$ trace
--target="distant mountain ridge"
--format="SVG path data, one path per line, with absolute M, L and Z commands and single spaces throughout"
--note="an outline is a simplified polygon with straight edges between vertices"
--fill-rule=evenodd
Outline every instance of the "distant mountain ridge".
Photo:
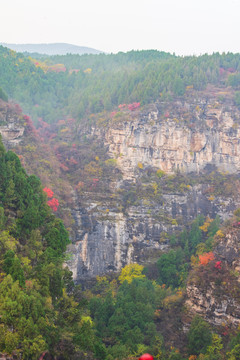
M 1 46 L 7 47 L 13 50 L 18 52 L 22 52 L 37 53 L 47 55 L 66 55 L 67 53 L 83 55 L 81 54 L 99 54 L 104 52 L 92 48 L 80 46 L 65 43 L 61 43 L 39 44 L 14 44 L 0 43 Z

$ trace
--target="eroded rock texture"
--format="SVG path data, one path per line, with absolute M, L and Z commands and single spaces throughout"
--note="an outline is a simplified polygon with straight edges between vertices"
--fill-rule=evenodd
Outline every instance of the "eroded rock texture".
M 220 268 L 216 268 L 215 264 L 215 260 L 204 269 L 204 266 L 200 265 L 192 271 L 187 288 L 187 297 L 186 304 L 190 312 L 196 313 L 202 315 L 211 323 L 218 326 L 232 327 L 237 328 L 240 323 L 240 274 L 239 276 L 240 264 L 239 252 L 240 250 L 240 232 L 238 227 L 236 228 L 229 228 L 223 238 L 219 240 L 217 245 L 214 251 L 215 259 L 222 262 Z
M 113 155 L 118 155 L 118 163 L 122 171 L 125 179 L 134 177 L 134 169 L 140 162 L 145 166 L 155 166 L 168 173 L 170 173 L 178 170 L 184 172 L 200 172 L 206 165 L 211 164 L 224 171 L 235 172 L 240 170 L 240 139 L 239 141 L 240 130 L 238 126 L 234 126 L 235 122 L 239 120 L 239 113 L 236 108 L 230 106 L 226 107 L 220 107 L 214 102 L 201 100 L 190 104 L 178 102 L 174 104 L 171 112 L 163 113 L 162 104 L 157 104 L 151 107 L 147 113 L 140 113 L 137 117 L 114 126 L 105 133 L 105 137 L 106 143 L 109 147 L 109 152 Z
M 112 188 L 117 192 L 118 188 L 126 189 L 126 184 L 137 184 L 140 180 L 138 169 L 154 168 L 163 170 L 168 175 L 176 172 L 194 174 L 200 177 L 203 171 L 209 171 L 213 169 L 238 175 L 240 168 L 240 129 L 238 123 L 240 118 L 238 110 L 229 99 L 225 105 L 221 104 L 214 98 L 206 98 L 202 97 L 188 101 L 179 101 L 171 103 L 166 109 L 166 104 L 160 102 L 133 113 L 127 112 L 122 115 L 121 120 L 115 119 L 105 127 L 93 127 L 88 131 L 87 136 L 94 136 L 105 143 L 111 157 L 116 159 L 118 167 L 122 174 L 122 179 L 112 184 Z M 70 267 L 73 271 L 75 280 L 119 270 L 123 266 L 132 261 L 144 262 L 151 261 L 159 252 L 168 246 L 168 240 L 165 235 L 181 229 L 183 225 L 194 219 L 200 213 L 214 218 L 218 213 L 222 219 L 228 218 L 234 209 L 239 206 L 239 200 L 237 195 L 233 197 L 223 194 L 211 197 L 207 191 L 209 184 L 200 183 L 189 187 L 188 191 L 182 192 L 175 189 L 168 192 L 163 192 L 161 200 L 153 202 L 143 201 L 137 204 L 133 204 L 123 211 L 114 207 L 107 197 L 99 202 L 90 199 L 91 206 L 81 197 L 76 199 L 73 214 L 76 221 L 75 242 L 71 247 L 72 259 L 69 263 Z

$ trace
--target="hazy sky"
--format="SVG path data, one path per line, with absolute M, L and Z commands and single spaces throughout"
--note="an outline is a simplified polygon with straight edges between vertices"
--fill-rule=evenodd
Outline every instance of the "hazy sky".
M 177 54 L 196 54 L 228 51 L 240 52 L 240 0 L 114 0 L 42 0 L 38 1 L 30 0 L 0 0 L 1 5 L 0 20 L 0 42 L 15 43 L 41 43 L 64 42 L 82 46 L 87 46 L 107 52 L 127 51 L 134 49 L 155 49 L 173 52 Z

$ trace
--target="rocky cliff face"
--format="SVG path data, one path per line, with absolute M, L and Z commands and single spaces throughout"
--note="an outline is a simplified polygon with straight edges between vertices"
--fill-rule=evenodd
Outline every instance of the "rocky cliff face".
M 24 133 L 24 129 L 23 122 L 18 113 L 15 106 L 4 102 L 0 99 L 0 133 L 2 136 L 3 141 L 4 145 L 8 148 L 14 147 L 14 146 L 18 145 L 21 140 Z
M 240 245 L 239 241 L 240 237 L 240 233 L 238 228 L 229 228 L 224 237 L 220 239 L 214 251 L 215 259 L 222 262 L 220 270 L 215 267 L 215 260 L 204 269 L 204 266 L 200 266 L 192 272 L 189 283 L 187 287 L 187 293 L 188 297 L 186 304 L 191 312 L 197 313 L 202 315 L 210 322 L 215 325 L 220 326 L 232 327 L 237 328 L 240 323 L 240 277 L 239 273 L 240 267 L 240 262 L 239 255 Z
M 220 104 L 214 99 L 195 99 L 190 102 L 176 102 L 171 105 L 170 109 L 166 108 L 164 103 L 158 103 L 153 106 L 146 112 L 140 112 L 134 117 L 129 116 L 127 120 L 114 125 L 105 132 L 105 142 L 109 147 L 109 151 L 113 156 L 118 157 L 118 163 L 123 173 L 124 178 L 133 178 L 135 169 L 139 162 L 146 166 L 154 166 L 168 173 L 176 171 L 187 172 L 199 172 L 204 169 L 206 165 L 211 164 L 223 171 L 228 171 L 232 173 L 240 170 L 240 139 L 239 141 L 240 130 L 238 124 L 240 117 L 239 111 L 230 103 L 226 106 Z
M 83 278 L 104 274 L 113 271 L 119 271 L 122 267 L 131 262 L 145 263 L 149 261 L 153 261 L 159 256 L 160 252 L 166 249 L 169 245 L 169 234 L 182 229 L 183 225 L 194 219 L 198 214 L 206 214 L 213 218 L 218 214 L 225 220 L 240 203 L 238 199 L 234 201 L 230 199 L 222 197 L 217 197 L 213 200 L 209 200 L 207 194 L 203 194 L 204 185 L 195 185 L 186 193 L 163 194 L 163 202 L 156 204 L 152 203 L 148 204 L 144 201 L 140 204 L 129 207 L 126 213 L 120 212 L 115 208 L 111 208 L 111 204 L 90 203 L 83 205 L 81 199 L 76 199 L 76 206 L 72 211 L 76 226 L 75 235 L 75 240 L 69 248 L 71 254 L 71 259 L 68 264 L 73 273 L 74 279 L 77 281 Z
M 109 126 L 103 127 L 92 127 L 88 135 L 103 139 L 111 156 L 117 160 L 117 165 L 122 174 L 122 179 L 112 184 L 118 202 L 121 203 L 117 189 L 126 190 L 127 186 L 137 184 L 142 181 L 141 174 L 147 169 L 161 169 L 165 174 L 179 173 L 188 173 L 201 175 L 204 170 L 218 169 L 225 172 L 236 173 L 240 170 L 240 129 L 238 123 L 240 119 L 240 113 L 229 99 L 225 105 L 219 103 L 215 97 L 191 99 L 191 101 L 175 102 L 169 104 L 157 103 L 142 110 L 132 113 L 126 111 L 112 119 Z M 106 198 L 102 201 L 91 201 L 87 204 L 82 196 L 75 199 L 75 207 L 72 212 L 76 221 L 75 242 L 71 247 L 72 259 L 69 264 L 76 280 L 118 270 L 127 263 L 135 261 L 142 262 L 152 261 L 163 250 L 168 246 L 169 236 L 173 231 L 181 230 L 182 226 L 192 220 L 200 213 L 214 218 L 218 213 L 222 219 L 226 219 L 239 204 L 239 199 L 237 193 L 233 197 L 223 191 L 220 195 L 210 196 L 208 190 L 211 184 L 197 181 L 182 192 L 176 189 L 162 192 L 160 200 L 141 199 L 137 204 L 133 203 L 122 212 Z

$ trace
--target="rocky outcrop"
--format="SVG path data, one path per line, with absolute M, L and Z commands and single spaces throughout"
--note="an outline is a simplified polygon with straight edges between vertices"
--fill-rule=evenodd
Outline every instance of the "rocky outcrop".
M 191 313 L 199 314 L 203 316 L 211 323 L 218 326 L 225 326 L 237 328 L 240 323 L 240 276 L 239 272 L 240 268 L 240 260 L 239 256 L 240 246 L 240 233 L 238 229 L 232 229 L 230 227 L 225 236 L 220 239 L 214 250 L 215 260 L 222 261 L 221 265 L 221 269 L 217 269 L 214 265 L 214 261 L 204 269 L 201 265 L 190 274 L 190 280 L 187 289 L 187 297 L 186 304 Z
M 122 171 L 124 178 L 134 178 L 134 170 L 140 162 L 144 166 L 154 166 L 168 173 L 176 171 L 189 172 L 199 172 L 204 169 L 206 165 L 210 164 L 215 165 L 218 169 L 233 173 L 240 170 L 240 139 L 239 141 L 240 130 L 237 124 L 240 118 L 239 111 L 231 105 L 225 106 L 218 103 L 215 99 L 209 100 L 196 100 L 190 103 L 182 102 L 176 102 L 171 105 L 170 110 L 164 111 L 165 103 L 158 103 L 149 108 L 148 112 L 142 113 L 140 112 L 134 116 L 130 113 L 125 121 L 115 124 L 106 131 L 100 136 L 105 136 L 105 142 L 112 156 L 117 157 L 118 164 Z
M 188 299 L 186 300 L 186 304 L 190 312 L 204 316 L 208 321 L 214 325 L 219 326 L 223 326 L 223 325 L 237 328 L 240 323 L 240 304 L 239 300 L 233 298 L 226 293 L 222 292 L 220 296 L 216 296 L 216 287 L 214 283 L 210 283 L 208 289 L 203 292 L 201 287 L 194 285 L 189 285 L 187 288 L 187 293 Z
M 75 221 L 75 227 L 73 243 L 69 248 L 70 258 L 68 265 L 73 272 L 73 276 L 75 281 L 111 272 L 119 271 L 122 267 L 131 262 L 146 263 L 151 262 L 158 257 L 160 253 L 168 248 L 169 244 L 169 235 L 176 231 L 181 230 L 183 226 L 194 219 L 200 214 L 209 215 L 212 219 L 218 214 L 224 219 L 228 218 L 230 213 L 237 207 L 240 206 L 240 201 L 222 197 L 217 197 L 213 200 L 209 200 L 207 193 L 204 195 L 204 185 L 195 185 L 185 193 L 181 193 L 163 194 L 163 202 L 146 204 L 143 200 L 140 205 L 133 205 L 128 208 L 126 213 L 121 212 L 105 200 L 104 207 L 102 202 L 88 200 L 83 204 L 83 199 L 75 196 L 75 205 L 72 210 L 72 215 Z
M 2 136 L 3 142 L 7 149 L 15 146 L 19 144 L 22 139 L 22 137 L 24 133 L 24 127 L 21 120 L 20 121 L 20 117 L 17 113 L 14 105 L 6 103 L 0 100 L 0 133 Z

